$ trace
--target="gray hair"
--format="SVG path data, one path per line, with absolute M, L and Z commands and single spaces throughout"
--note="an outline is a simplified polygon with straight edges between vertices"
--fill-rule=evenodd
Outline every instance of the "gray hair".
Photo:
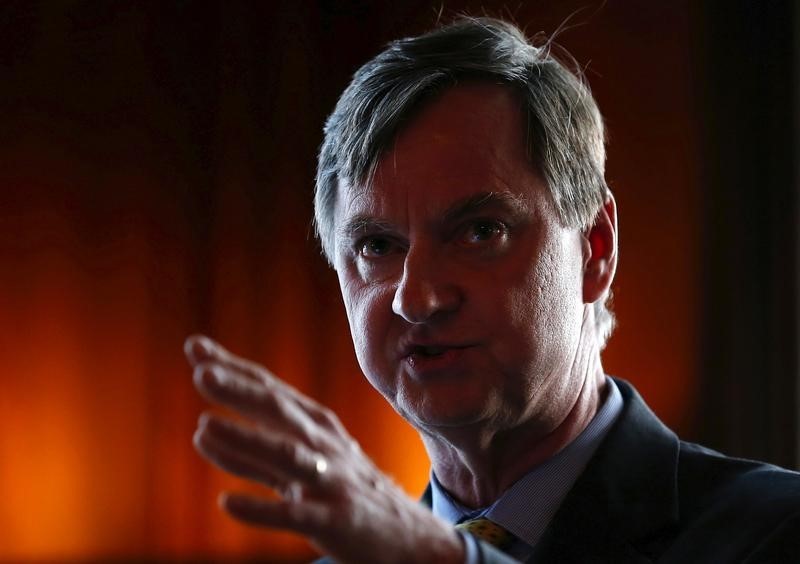
M 539 47 L 530 43 L 521 30 L 509 23 L 490 18 L 463 18 L 421 36 L 397 40 L 357 71 L 326 122 L 323 142 L 319 153 L 315 195 L 315 227 L 325 255 L 332 264 L 334 252 L 334 208 L 338 182 L 368 186 L 380 158 L 423 102 L 462 80 L 484 80 L 508 86 L 518 93 L 524 106 L 527 155 L 547 184 L 563 225 L 585 229 L 591 225 L 607 197 L 608 189 L 604 178 L 605 160 L 605 138 L 602 117 L 588 87 L 580 73 L 570 71 L 552 55 L 550 41 Z M 613 330 L 614 318 L 602 299 L 594 304 L 598 336 L 603 344 Z

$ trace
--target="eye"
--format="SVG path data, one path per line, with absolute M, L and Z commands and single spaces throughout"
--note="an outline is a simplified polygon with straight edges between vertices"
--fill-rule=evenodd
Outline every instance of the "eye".
M 469 245 L 476 245 L 488 242 L 497 239 L 504 239 L 507 234 L 507 227 L 502 223 L 495 220 L 476 220 L 467 224 L 463 230 L 459 238 L 461 243 Z
M 394 249 L 396 245 L 391 239 L 381 236 L 373 236 L 362 239 L 358 242 L 357 247 L 358 253 L 365 258 L 377 258 L 385 256 L 391 253 Z

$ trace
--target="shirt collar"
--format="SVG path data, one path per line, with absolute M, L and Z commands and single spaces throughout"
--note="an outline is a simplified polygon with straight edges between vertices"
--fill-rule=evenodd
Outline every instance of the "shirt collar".
M 431 471 L 432 510 L 434 514 L 451 523 L 480 516 L 486 517 L 500 525 L 531 547 L 535 546 L 556 511 L 621 412 L 623 403 L 621 393 L 611 378 L 606 377 L 607 398 L 585 429 L 570 443 L 557 454 L 533 469 L 514 484 L 497 500 L 489 507 L 472 511 L 452 499 Z

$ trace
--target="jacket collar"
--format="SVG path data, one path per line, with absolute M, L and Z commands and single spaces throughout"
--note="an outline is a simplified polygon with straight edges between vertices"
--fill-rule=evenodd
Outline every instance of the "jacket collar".
M 615 379 L 624 399 L 623 411 L 556 514 L 536 549 L 537 561 L 568 561 L 604 560 L 618 562 L 647 562 L 661 551 L 660 541 L 667 538 L 670 530 L 678 521 L 677 470 L 679 442 L 676 436 L 660 422 L 631 385 L 624 381 Z
M 678 521 L 677 469 L 679 442 L 675 434 L 660 421 L 630 384 L 620 379 L 614 379 L 623 397 L 623 411 L 557 512 L 536 548 L 532 562 L 572 562 L 603 561 L 623 563 L 650 562 L 662 551 L 662 541 L 667 540 L 673 527 Z M 432 507 L 432 492 L 429 484 L 420 501 L 428 507 Z

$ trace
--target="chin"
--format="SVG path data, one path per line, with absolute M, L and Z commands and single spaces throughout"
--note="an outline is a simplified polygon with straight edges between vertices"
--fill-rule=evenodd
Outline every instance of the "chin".
M 415 413 L 411 414 L 405 413 L 401 414 L 408 422 L 418 430 L 432 432 L 436 430 L 460 428 L 470 427 L 480 423 L 483 419 L 482 415 L 471 413 Z
M 490 420 L 494 411 L 492 407 L 494 402 L 490 401 L 491 394 L 482 394 L 478 397 L 471 397 L 467 394 L 428 394 L 414 402 L 407 397 L 396 404 L 398 412 L 413 426 L 421 431 L 433 432 L 437 430 L 470 427 L 483 424 Z

